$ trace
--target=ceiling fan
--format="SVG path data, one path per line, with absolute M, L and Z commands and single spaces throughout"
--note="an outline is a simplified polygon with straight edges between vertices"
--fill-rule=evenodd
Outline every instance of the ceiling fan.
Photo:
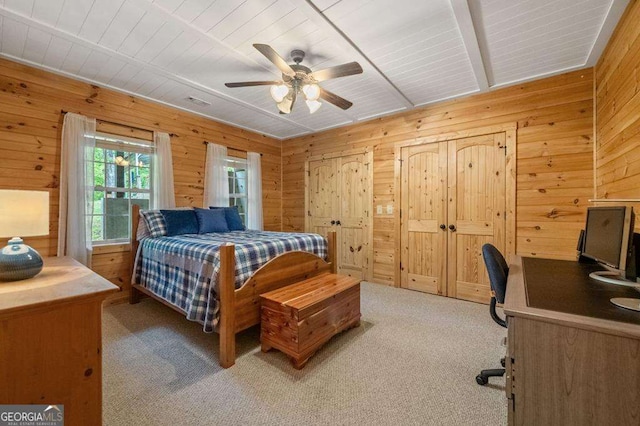
M 353 104 L 349 101 L 320 87 L 317 83 L 331 79 L 363 73 L 362 67 L 356 62 L 352 62 L 328 68 L 314 72 L 306 66 L 300 65 L 306 53 L 301 50 L 293 50 L 290 55 L 295 63 L 290 65 L 272 48 L 265 44 L 252 44 L 255 48 L 277 67 L 282 73 L 282 81 L 260 81 L 225 83 L 225 86 L 231 88 L 240 87 L 261 86 L 266 85 L 271 86 L 270 93 L 282 115 L 290 113 L 299 95 L 303 95 L 311 113 L 316 112 L 322 104 L 318 99 L 322 99 L 344 110 L 350 108 Z

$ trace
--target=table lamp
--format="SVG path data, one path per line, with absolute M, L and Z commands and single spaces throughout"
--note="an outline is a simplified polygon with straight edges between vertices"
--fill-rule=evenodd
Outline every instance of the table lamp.
M 24 243 L 20 237 L 27 236 L 40 236 L 49 234 L 49 192 L 45 191 L 10 190 L 0 190 L 0 238 L 13 237 L 9 241 L 7 246 L 0 251 L 0 281 L 15 281 L 30 278 L 36 275 L 42 270 L 43 264 L 42 258 L 38 252 Z

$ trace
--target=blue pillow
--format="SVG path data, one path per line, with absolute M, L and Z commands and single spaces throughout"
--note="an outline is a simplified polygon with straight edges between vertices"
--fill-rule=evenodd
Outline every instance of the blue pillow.
M 210 209 L 214 210 L 221 209 L 225 211 L 225 215 L 227 224 L 229 231 L 243 231 L 246 229 L 242 220 L 239 214 L 237 206 L 227 207 L 215 207 L 211 206 Z
M 221 232 L 228 232 L 229 230 L 226 219 L 226 212 L 222 209 L 206 209 L 196 208 L 195 212 L 197 219 L 199 228 L 198 233 L 202 234 L 206 233 Z
M 187 210 L 160 210 L 165 220 L 167 232 L 166 236 L 172 236 L 186 234 L 198 234 L 198 222 L 194 210 L 189 209 Z

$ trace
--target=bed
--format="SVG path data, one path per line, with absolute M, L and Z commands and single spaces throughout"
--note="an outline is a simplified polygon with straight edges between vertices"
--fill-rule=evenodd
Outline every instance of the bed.
M 335 272 L 336 232 L 329 232 L 326 240 L 313 234 L 273 233 L 254 231 L 239 231 L 214 235 L 210 234 L 138 239 L 138 229 L 141 219 L 139 207 L 134 205 L 132 209 L 132 272 L 132 286 L 129 303 L 137 303 L 143 293 L 184 315 L 187 319 L 200 322 L 206 332 L 215 331 L 220 334 L 220 363 L 223 368 L 231 367 L 235 362 L 235 334 L 260 322 L 260 294 L 283 287 L 325 272 Z

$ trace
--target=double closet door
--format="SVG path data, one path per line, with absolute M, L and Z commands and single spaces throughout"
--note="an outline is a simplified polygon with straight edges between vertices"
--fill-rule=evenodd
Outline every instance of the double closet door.
M 400 213 L 401 261 L 401 286 L 405 288 L 479 302 L 488 302 L 490 298 L 490 286 L 482 255 L 482 244 L 493 243 L 501 252 L 505 254 L 506 208 L 506 156 L 505 133 L 492 134 L 401 148 L 401 209 Z
M 370 281 L 372 272 L 372 162 L 372 152 L 347 155 L 327 155 L 317 159 L 310 159 L 306 166 L 306 218 L 305 223 L 306 231 L 320 234 L 326 236 L 329 231 L 336 231 L 337 241 L 337 269 L 338 273 Z

